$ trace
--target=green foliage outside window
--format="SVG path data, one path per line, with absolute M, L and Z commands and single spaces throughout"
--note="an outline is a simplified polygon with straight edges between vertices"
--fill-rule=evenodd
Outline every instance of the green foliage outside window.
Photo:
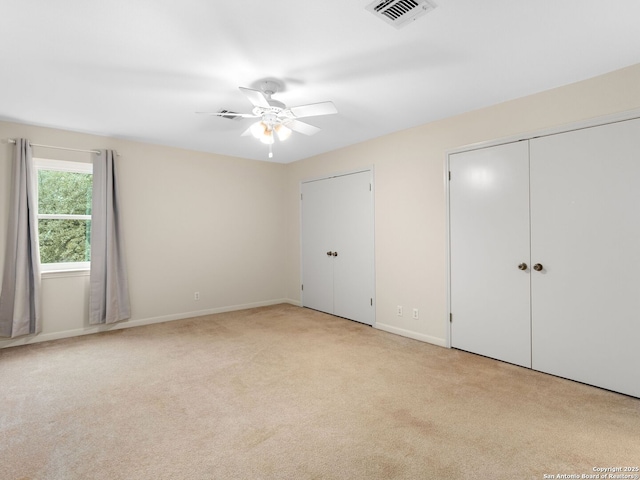
M 90 261 L 90 235 L 91 219 L 63 218 L 67 215 L 91 215 L 92 191 L 92 175 L 87 173 L 70 172 L 40 169 L 38 173 L 38 213 L 40 217 L 38 222 L 41 263 L 81 262 Z M 45 218 L 52 215 L 58 216 L 58 218 Z

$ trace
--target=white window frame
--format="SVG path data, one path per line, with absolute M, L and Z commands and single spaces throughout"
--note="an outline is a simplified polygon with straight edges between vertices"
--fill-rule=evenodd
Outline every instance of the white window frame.
M 41 170 L 49 170 L 78 173 L 93 174 L 93 164 L 83 162 L 37 158 L 33 158 L 36 176 L 35 181 L 37 192 L 38 186 L 38 172 Z M 90 261 L 84 262 L 70 262 L 48 263 L 40 263 L 42 273 L 51 272 L 59 272 L 84 271 L 88 272 L 90 268 Z M 56 219 L 79 220 L 91 220 L 91 215 L 42 214 L 38 212 L 37 217 L 38 221 L 41 219 Z M 38 200 L 35 205 L 39 205 Z

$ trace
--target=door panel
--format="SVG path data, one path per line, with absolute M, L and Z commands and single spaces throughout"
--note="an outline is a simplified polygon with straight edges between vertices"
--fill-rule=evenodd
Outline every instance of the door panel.
M 372 305 L 374 272 L 374 246 L 373 237 L 374 233 L 371 182 L 371 172 L 366 171 L 334 178 L 334 198 L 336 207 L 334 211 L 334 250 L 339 254 L 334 259 L 334 311 L 336 315 L 372 325 L 374 308 Z
M 333 300 L 333 257 L 326 254 L 333 249 L 332 225 L 333 219 L 333 196 L 334 185 L 327 179 L 302 184 L 302 277 L 303 281 L 302 306 L 333 314 L 334 309 Z
M 638 354 L 640 335 L 640 189 L 640 120 L 633 120 L 535 139 L 531 141 L 531 190 L 532 262 L 543 264 L 542 272 L 532 272 L 532 316 L 533 368 L 542 371 L 640 397 L 640 358 Z
M 509 144 L 451 155 L 450 160 L 450 221 L 451 309 L 453 316 L 451 327 L 451 342 L 454 347 L 523 366 L 531 367 L 530 306 L 530 269 L 520 270 L 517 265 L 524 263 L 529 264 L 529 170 L 528 141 Z

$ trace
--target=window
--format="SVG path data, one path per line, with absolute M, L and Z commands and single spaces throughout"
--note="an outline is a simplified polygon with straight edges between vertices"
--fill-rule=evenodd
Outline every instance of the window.
M 92 163 L 86 163 L 33 158 L 37 174 L 38 217 L 39 246 L 42 271 L 75 270 L 88 270 L 90 258 L 90 241 L 92 194 Z

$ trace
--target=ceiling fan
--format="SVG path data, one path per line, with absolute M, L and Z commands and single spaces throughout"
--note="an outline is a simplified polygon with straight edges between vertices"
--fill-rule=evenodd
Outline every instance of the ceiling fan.
M 320 128 L 298 120 L 300 118 L 333 114 L 338 113 L 335 105 L 330 101 L 291 107 L 287 107 L 283 103 L 271 97 L 280 90 L 278 83 L 274 81 L 265 81 L 260 84 L 261 91 L 244 87 L 239 87 L 240 91 L 244 94 L 254 107 L 250 113 L 238 113 L 226 111 L 216 112 L 196 112 L 216 116 L 225 117 L 256 118 L 260 119 L 244 131 L 241 136 L 252 135 L 263 143 L 269 145 L 269 158 L 273 156 L 271 147 L 277 135 L 279 141 L 283 141 L 290 137 L 293 131 L 307 135 L 313 135 L 320 131 Z

